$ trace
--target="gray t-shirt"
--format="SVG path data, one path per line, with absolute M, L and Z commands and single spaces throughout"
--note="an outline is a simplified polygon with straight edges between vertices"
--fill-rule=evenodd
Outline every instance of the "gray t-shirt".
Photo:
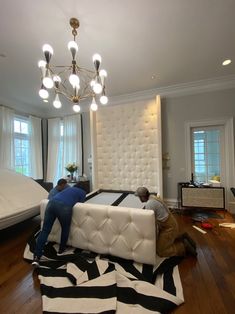
M 164 222 L 169 216 L 169 212 L 170 213 L 168 208 L 164 203 L 164 202 L 159 199 L 159 201 L 157 198 L 150 196 L 149 200 L 146 202 L 145 209 L 149 209 L 154 211 L 157 222 L 158 221 Z

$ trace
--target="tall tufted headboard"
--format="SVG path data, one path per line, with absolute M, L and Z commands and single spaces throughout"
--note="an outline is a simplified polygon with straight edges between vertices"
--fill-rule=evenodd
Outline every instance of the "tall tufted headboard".
M 93 190 L 99 188 L 120 190 L 130 190 L 134 191 L 139 186 L 143 185 L 148 187 L 151 192 L 158 192 L 162 197 L 162 160 L 161 137 L 161 112 L 160 95 L 150 101 L 142 101 L 123 105 L 109 106 L 101 108 L 95 113 L 91 113 L 91 134 L 92 150 L 93 170 L 92 174 L 93 180 Z
M 156 262 L 156 233 L 154 211 L 148 210 L 107 205 L 103 205 L 82 203 L 77 203 L 73 208 L 73 214 L 69 238 L 67 243 L 71 246 L 103 254 L 107 254 L 133 260 L 140 263 L 152 264 L 153 266 Z M 59 222 L 56 220 L 48 240 L 59 243 L 61 230 Z M 41 201 L 41 220 L 43 224 L 45 210 L 48 200 Z

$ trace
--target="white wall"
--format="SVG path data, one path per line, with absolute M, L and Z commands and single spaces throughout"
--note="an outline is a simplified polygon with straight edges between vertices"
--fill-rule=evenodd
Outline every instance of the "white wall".
M 189 95 L 183 97 L 167 98 L 162 98 L 162 116 L 163 154 L 169 152 L 170 161 L 169 162 L 170 169 L 163 170 L 163 179 L 164 197 L 168 199 L 177 199 L 177 182 L 187 181 L 191 179 L 186 176 L 185 168 L 186 164 L 185 147 L 185 122 L 209 119 L 217 119 L 227 117 L 235 117 L 235 89 L 228 89 L 226 90 Z
M 185 122 L 199 120 L 224 118 L 225 117 L 233 117 L 235 120 L 235 88 L 217 91 L 177 97 L 164 97 L 161 99 L 162 105 L 162 150 L 163 154 L 169 152 L 170 161 L 168 162 L 170 169 L 163 170 L 163 194 L 165 199 L 177 200 L 177 183 L 183 181 L 191 179 L 186 176 L 185 169 L 186 162 L 185 159 Z M 88 159 L 91 154 L 90 129 L 90 121 L 89 112 L 82 113 L 83 118 L 84 144 L 84 172 L 91 181 L 91 174 L 88 162 Z

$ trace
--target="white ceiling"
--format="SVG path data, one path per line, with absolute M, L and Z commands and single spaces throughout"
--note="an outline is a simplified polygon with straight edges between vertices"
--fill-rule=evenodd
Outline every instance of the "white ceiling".
M 103 62 L 102 66 L 108 71 L 107 93 L 111 101 L 121 95 L 132 94 L 176 86 L 183 84 L 211 79 L 221 80 L 228 79 L 234 80 L 235 70 L 235 0 L 92 0 L 0 0 L 0 53 L 7 57 L 0 57 L 0 104 L 14 107 L 22 111 L 43 116 L 58 116 L 58 110 L 52 108 L 52 104 L 43 103 L 38 96 L 38 92 L 40 85 L 40 72 L 37 66 L 38 59 L 44 59 L 41 48 L 44 43 L 50 43 L 54 49 L 52 63 L 61 65 L 70 63 L 70 56 L 66 45 L 72 38 L 69 22 L 70 17 L 77 17 L 80 21 L 79 35 L 77 39 L 79 50 L 78 56 L 80 65 L 92 68 L 92 56 L 96 51 L 102 55 Z M 72 113 L 71 105 L 64 103 L 64 114 Z M 220 64 L 227 58 L 233 59 L 231 65 L 224 67 Z

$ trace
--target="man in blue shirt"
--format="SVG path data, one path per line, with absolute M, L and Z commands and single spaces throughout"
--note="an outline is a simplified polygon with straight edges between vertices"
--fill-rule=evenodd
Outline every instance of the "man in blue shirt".
M 42 229 L 38 237 L 34 254 L 34 260 L 32 264 L 33 266 L 38 267 L 39 265 L 39 261 L 43 253 L 43 250 L 48 238 L 50 232 L 57 217 L 61 226 L 61 236 L 60 245 L 58 254 L 62 254 L 65 249 L 69 234 L 72 215 L 72 209 L 74 205 L 78 202 L 83 203 L 85 200 L 86 192 L 81 188 L 79 182 L 72 187 L 69 187 L 57 194 L 48 202 L 45 212 L 44 220 Z
M 66 188 L 70 187 L 69 186 L 67 182 L 67 180 L 66 180 L 62 178 L 58 180 L 57 184 L 54 188 L 50 190 L 48 197 L 49 201 L 50 200 L 57 194 Z

